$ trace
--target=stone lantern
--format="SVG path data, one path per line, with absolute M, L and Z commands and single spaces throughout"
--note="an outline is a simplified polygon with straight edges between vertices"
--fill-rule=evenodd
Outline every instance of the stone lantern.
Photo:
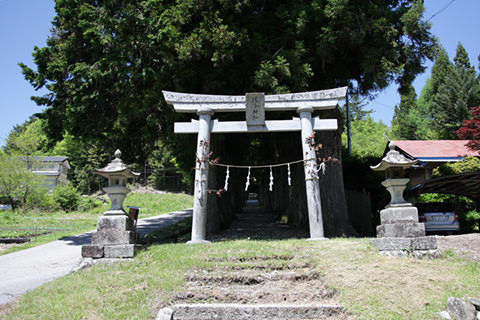
M 389 148 L 390 150 L 378 165 L 370 167 L 375 171 L 384 171 L 386 179 L 381 183 L 389 192 L 391 197 L 391 201 L 384 209 L 380 211 L 380 219 L 381 223 L 377 228 L 377 234 L 378 238 L 371 241 L 372 245 L 376 246 L 383 253 L 398 255 L 404 255 L 408 253 L 420 254 L 431 253 L 436 249 L 436 242 L 435 237 L 425 237 L 425 227 L 423 223 L 419 223 L 417 208 L 403 198 L 403 193 L 409 181 L 406 175 L 406 170 L 416 164 L 419 160 L 410 160 L 394 149 L 397 147 L 393 142 L 389 142 Z
M 86 245 L 82 247 L 82 256 L 86 258 L 130 258 L 134 256 L 135 252 L 139 247 L 136 243 L 137 236 L 136 229 L 134 222 L 123 209 L 123 202 L 130 190 L 126 187 L 127 179 L 139 176 L 139 174 L 131 171 L 123 162 L 120 158 L 122 153 L 118 150 L 114 153 L 115 159 L 104 168 L 95 170 L 94 172 L 108 179 L 108 186 L 103 189 L 107 194 L 111 201 L 111 208 L 98 218 L 97 226 L 97 230 L 92 236 L 92 245 Z
M 94 170 L 95 173 L 108 179 L 108 187 L 102 188 L 107 194 L 111 201 L 111 208 L 103 214 L 105 215 L 127 215 L 123 208 L 123 203 L 126 196 L 130 191 L 126 186 L 128 178 L 137 178 L 140 174 L 131 171 L 123 162 L 120 158 L 122 153 L 118 148 L 114 154 L 115 159 L 104 168 Z

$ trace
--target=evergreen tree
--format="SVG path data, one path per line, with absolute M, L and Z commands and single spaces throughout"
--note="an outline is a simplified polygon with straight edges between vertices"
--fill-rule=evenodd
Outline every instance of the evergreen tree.
M 438 90 L 434 95 L 431 107 L 434 127 L 441 139 L 457 139 L 456 133 L 463 121 L 470 118 L 469 110 L 480 103 L 480 84 L 475 71 L 471 66 L 469 60 L 468 55 L 462 45 L 458 44 L 457 51 L 454 60 L 455 64 L 445 75 L 444 81 L 438 85 Z
M 437 135 L 435 131 L 432 127 L 432 117 L 430 112 L 431 108 L 430 109 L 431 102 L 433 98 L 433 84 L 432 77 L 426 81 L 425 87 L 424 86 L 418 99 L 417 99 L 415 108 L 411 109 L 409 113 L 409 119 L 410 123 L 414 126 L 415 130 L 415 139 L 422 140 L 433 140 L 437 139 Z
M 447 75 L 451 73 L 453 68 L 453 64 L 451 63 L 447 53 L 444 48 L 440 48 L 432 68 L 431 79 L 431 92 L 425 102 L 429 108 L 432 108 L 433 97 L 437 94 L 440 86 L 444 82 Z
M 456 55 L 454 58 L 454 64 L 457 69 L 462 69 L 468 71 L 475 72 L 473 67 L 471 66 L 470 61 L 468 54 L 465 49 L 461 43 L 457 44 Z
M 349 94 L 349 109 L 350 117 L 351 121 L 358 120 L 364 120 L 373 113 L 373 109 L 364 109 L 369 104 L 365 101 L 367 100 L 357 93 Z M 340 111 L 342 115 L 346 120 L 346 104 L 340 105 Z
M 416 132 L 416 128 L 415 123 L 411 121 L 411 115 L 412 111 L 416 109 L 416 94 L 413 85 L 410 85 L 406 93 L 401 95 L 401 100 L 399 105 L 395 106 L 395 110 L 392 121 L 392 133 L 395 138 L 400 139 L 407 139 L 412 140 L 417 138 Z

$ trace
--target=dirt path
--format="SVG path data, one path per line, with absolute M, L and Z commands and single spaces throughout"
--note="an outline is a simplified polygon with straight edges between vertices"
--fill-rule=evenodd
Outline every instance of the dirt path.
M 459 235 L 445 236 L 437 236 L 437 242 L 438 248 L 442 253 L 449 249 L 455 252 L 457 255 L 466 257 L 480 263 L 480 233 L 474 233 L 470 234 Z

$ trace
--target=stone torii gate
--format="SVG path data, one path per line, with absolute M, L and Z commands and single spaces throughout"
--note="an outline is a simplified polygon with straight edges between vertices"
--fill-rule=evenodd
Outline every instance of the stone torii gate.
M 317 110 L 324 110 L 337 108 L 338 101 L 345 99 L 347 92 L 347 87 L 333 89 L 289 94 L 267 95 L 263 93 L 248 93 L 244 96 L 210 95 L 182 93 L 163 91 L 164 98 L 168 104 L 172 104 L 176 112 L 195 113 L 199 116 L 199 120 L 192 120 L 191 122 L 174 124 L 174 132 L 183 134 L 192 133 L 198 133 L 197 144 L 197 155 L 194 194 L 194 204 L 192 228 L 192 239 L 187 243 L 205 243 L 206 239 L 207 200 L 210 140 L 210 133 L 245 133 L 301 131 L 307 201 L 310 235 L 310 240 L 317 240 L 324 239 L 324 233 L 318 176 L 315 170 L 317 166 L 315 151 L 308 141 L 314 130 L 337 130 L 338 126 L 336 119 L 322 119 L 318 117 L 312 118 L 312 111 Z M 225 121 L 211 120 L 214 112 L 246 112 L 246 121 Z M 265 120 L 265 111 L 293 111 L 298 111 L 299 117 L 291 120 Z

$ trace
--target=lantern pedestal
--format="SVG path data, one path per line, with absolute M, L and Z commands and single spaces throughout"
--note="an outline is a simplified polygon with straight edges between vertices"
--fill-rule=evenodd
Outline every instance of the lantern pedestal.
M 131 190 L 123 186 L 110 186 L 103 189 L 107 194 L 111 201 L 111 208 L 103 214 L 107 216 L 110 215 L 128 215 L 123 208 L 123 203 L 127 195 Z

